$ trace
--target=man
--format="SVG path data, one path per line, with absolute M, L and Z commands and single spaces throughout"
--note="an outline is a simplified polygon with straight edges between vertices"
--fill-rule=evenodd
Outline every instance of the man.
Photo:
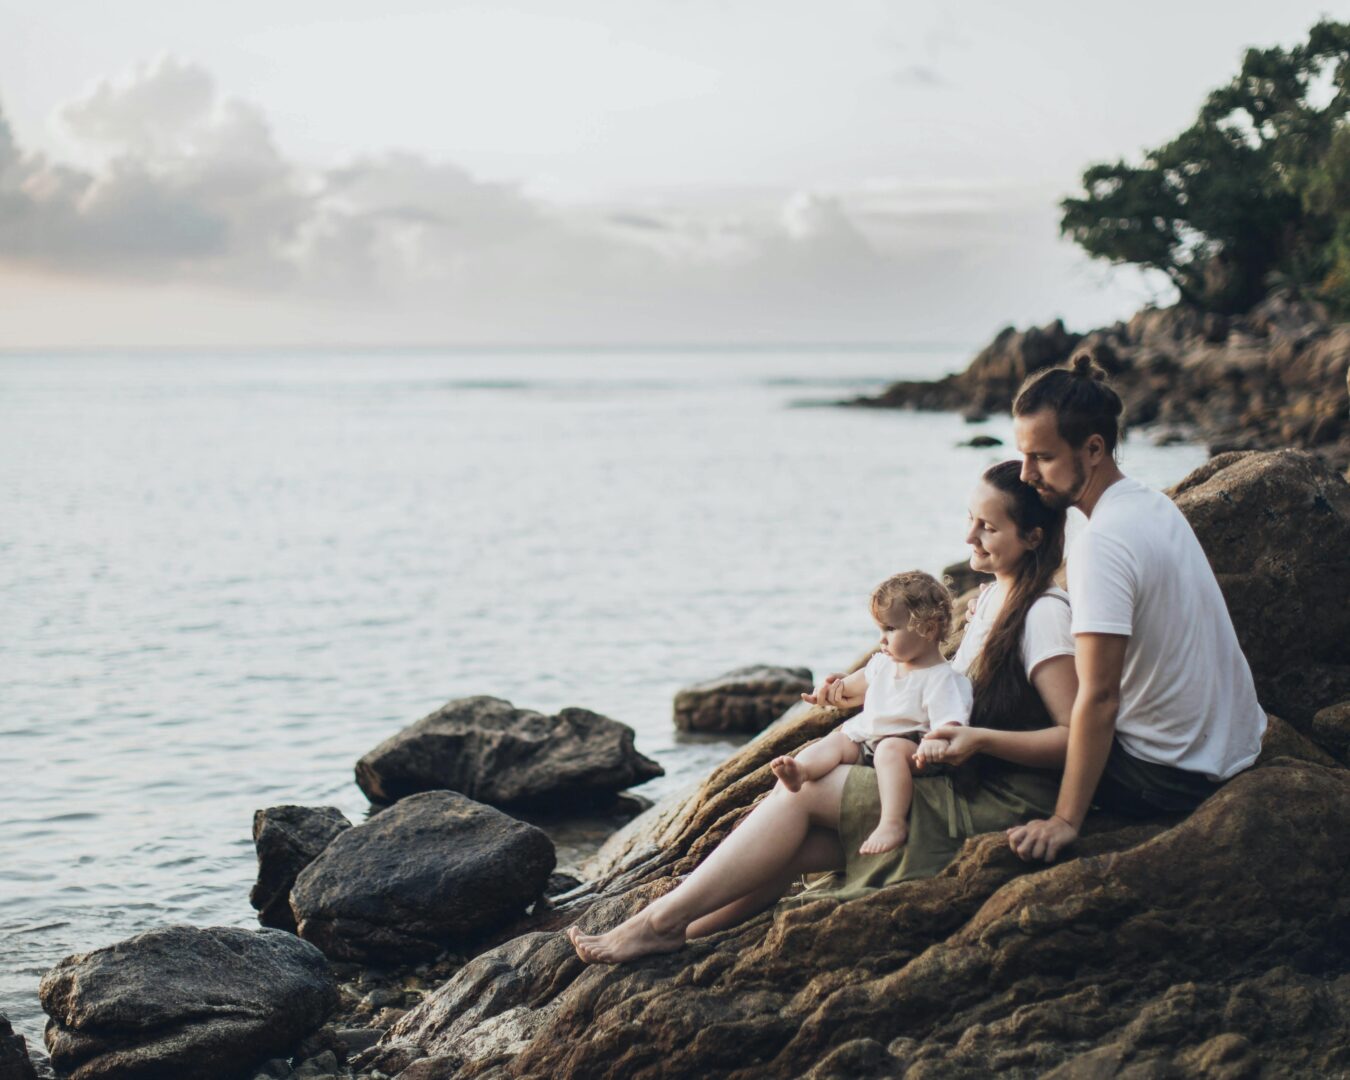
M 1023 459 L 1022 480 L 1034 486 L 1047 505 L 1077 507 L 1089 520 L 1067 555 L 1079 687 L 1073 708 L 1064 774 L 1054 816 L 1009 830 L 1009 843 L 1023 859 L 1051 861 L 1077 838 L 1090 804 L 1134 815 L 1188 811 L 1257 758 L 1267 722 L 1215 576 L 1190 525 L 1168 497 L 1124 476 L 1114 460 L 1122 403 L 1088 355 L 1081 354 L 1066 368 L 1049 369 L 1027 378 L 1013 405 L 1015 440 Z

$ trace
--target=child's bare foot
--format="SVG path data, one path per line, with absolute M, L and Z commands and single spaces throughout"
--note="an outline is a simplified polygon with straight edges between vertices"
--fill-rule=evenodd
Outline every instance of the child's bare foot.
M 785 755 L 773 759 L 770 763 L 771 770 L 782 782 L 787 790 L 794 792 L 799 791 L 803 782 L 811 779 L 793 756 Z
M 860 853 L 865 855 L 878 854 L 892 850 L 906 842 L 908 833 L 907 824 L 902 822 L 894 825 L 883 822 L 879 824 L 871 834 L 862 844 L 859 849 Z
M 642 911 L 605 933 L 597 935 L 583 934 L 575 924 L 567 929 L 567 934 L 579 957 L 586 963 L 621 963 L 651 954 L 675 951 L 685 944 L 685 928 L 662 932 L 652 925 L 649 908 Z

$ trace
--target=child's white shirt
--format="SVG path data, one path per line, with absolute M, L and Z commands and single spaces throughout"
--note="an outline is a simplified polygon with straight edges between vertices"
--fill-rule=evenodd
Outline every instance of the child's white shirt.
M 862 712 L 844 723 L 840 728 L 853 742 L 867 742 L 885 735 L 923 734 L 943 725 L 968 723 L 973 700 L 971 681 L 945 661 L 930 667 L 903 672 L 899 663 L 882 651 L 875 654 L 866 665 L 867 688 Z

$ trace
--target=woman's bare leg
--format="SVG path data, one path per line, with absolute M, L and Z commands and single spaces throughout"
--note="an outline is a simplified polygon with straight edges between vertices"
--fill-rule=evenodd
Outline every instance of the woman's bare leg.
M 789 867 L 777 877 L 759 888 L 706 915 L 701 916 L 690 923 L 686 929 L 686 940 L 705 936 L 738 924 L 776 903 L 796 880 L 805 874 L 841 869 L 845 863 L 845 854 L 836 831 L 824 828 L 812 827 Z
M 574 926 L 568 931 L 579 956 L 587 962 L 620 962 L 656 952 L 672 951 L 683 945 L 689 924 L 746 896 L 759 895 L 778 882 L 794 863 L 812 826 L 837 832 L 841 799 L 847 768 L 837 768 L 821 780 L 809 782 L 793 793 L 780 784 L 679 886 L 610 931 L 599 935 L 584 935 Z

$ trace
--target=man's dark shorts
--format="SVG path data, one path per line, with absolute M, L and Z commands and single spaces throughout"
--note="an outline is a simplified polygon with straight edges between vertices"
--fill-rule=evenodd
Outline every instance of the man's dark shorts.
M 1100 782 L 1092 802 L 1099 808 L 1133 817 L 1152 817 L 1161 814 L 1189 813 L 1222 786 L 1221 782 L 1211 780 L 1201 774 L 1141 760 L 1128 753 L 1118 740 L 1114 741 Z

